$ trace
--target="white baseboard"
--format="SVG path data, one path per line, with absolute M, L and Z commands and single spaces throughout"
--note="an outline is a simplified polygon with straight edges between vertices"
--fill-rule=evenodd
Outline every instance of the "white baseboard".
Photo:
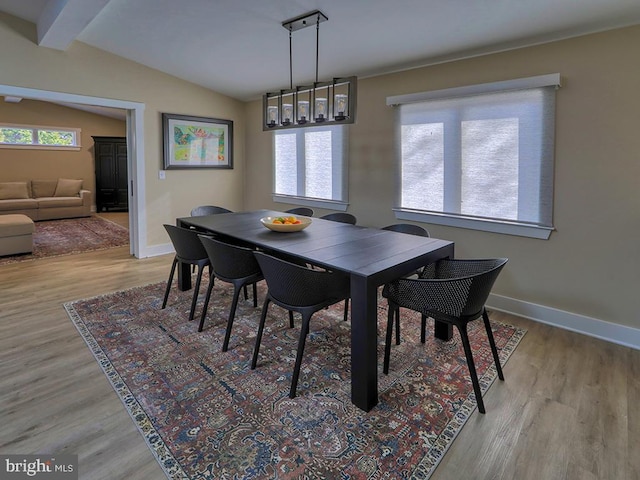
M 498 295 L 491 294 L 487 303 L 488 308 L 509 313 L 535 321 L 586 335 L 635 349 L 640 350 L 640 329 L 630 327 L 578 314 Z
M 158 256 L 168 254 L 176 252 L 175 251 L 171 243 L 166 243 L 168 244 L 155 245 L 151 247 L 147 246 L 141 249 L 139 257 L 144 258 Z

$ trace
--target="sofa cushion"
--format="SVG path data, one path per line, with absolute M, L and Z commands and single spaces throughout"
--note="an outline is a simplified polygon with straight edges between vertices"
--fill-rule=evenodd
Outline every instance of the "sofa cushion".
M 57 180 L 32 180 L 31 184 L 32 192 L 34 198 L 43 197 L 53 197 L 55 193 L 57 184 Z
M 12 199 L 2 200 L 0 203 L 0 215 L 4 212 L 9 211 L 31 209 L 38 209 L 38 204 L 37 199 L 27 198 L 25 199 Z
M 70 207 L 82 206 L 83 202 L 82 198 L 75 196 L 77 197 L 50 197 L 40 198 L 36 199 L 39 209 L 47 208 Z
M 29 199 L 29 193 L 27 185 L 27 182 L 2 182 L 0 185 L 0 200 L 17 199 Z
M 57 184 L 54 196 L 57 197 L 66 197 L 79 196 L 79 193 L 82 187 L 82 180 L 67 179 L 59 178 Z

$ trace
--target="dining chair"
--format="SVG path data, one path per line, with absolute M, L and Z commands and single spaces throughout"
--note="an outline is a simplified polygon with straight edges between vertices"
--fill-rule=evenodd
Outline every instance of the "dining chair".
M 319 217 L 322 219 L 354 225 L 356 224 L 357 220 L 355 216 L 349 213 L 345 212 L 337 212 L 329 214 Z
M 176 253 L 174 257 L 163 301 L 162 308 L 163 310 L 166 306 L 176 268 L 179 262 L 185 263 L 197 267 L 197 277 L 194 289 L 189 317 L 189 320 L 193 320 L 204 267 L 209 267 L 209 273 L 211 277 L 211 264 L 208 255 L 198 237 L 197 231 L 190 229 L 178 227 L 173 225 L 165 224 L 164 226 L 170 238 Z
M 428 230 L 423 227 L 417 225 L 404 223 L 400 223 L 398 224 L 394 224 L 383 227 L 382 226 L 382 230 L 386 230 L 415 235 L 417 236 L 430 237 Z
M 211 262 L 213 274 L 210 278 L 205 299 L 198 331 L 202 332 L 214 284 L 216 279 L 233 285 L 234 291 L 227 322 L 225 337 L 223 342 L 222 351 L 227 352 L 240 292 L 249 285 L 253 285 L 253 305 L 257 308 L 257 283 L 264 278 L 251 248 L 226 243 L 205 235 L 199 235 L 200 240 Z
M 300 369 L 311 318 L 314 313 L 325 308 L 348 298 L 350 294 L 350 281 L 348 276 L 338 272 L 311 269 L 264 253 L 256 251 L 254 254 L 260 266 L 267 284 L 268 290 L 263 306 L 250 369 L 255 369 L 257 361 L 268 309 L 271 302 L 287 310 L 297 312 L 302 315 L 302 322 L 293 374 L 288 398 L 295 398 Z
M 191 210 L 190 215 L 191 217 L 197 216 L 201 216 L 214 215 L 226 213 L 233 213 L 232 211 L 223 207 L 210 205 L 203 205 L 195 207 Z M 247 296 L 246 291 L 245 293 L 245 299 Z M 190 228 L 194 229 L 193 227 Z
M 202 216 L 218 214 L 227 213 L 233 213 L 232 210 L 227 209 L 223 207 L 210 205 L 202 205 L 194 208 L 190 211 L 190 216 Z
M 382 230 L 394 231 L 396 232 L 408 234 L 425 237 L 430 237 L 428 230 L 423 227 L 417 225 L 404 223 L 399 223 L 397 224 L 393 224 L 383 227 L 382 226 Z M 396 318 L 396 344 L 399 345 L 400 343 L 400 327 L 399 314 Z M 422 269 L 419 269 L 409 275 L 419 275 Z M 426 324 L 426 319 L 425 317 L 423 324 Z M 426 332 L 423 332 L 423 339 Z
M 485 409 L 467 331 L 468 323 L 482 316 L 499 379 L 504 380 L 499 358 L 485 305 L 494 283 L 508 259 L 504 258 L 495 259 L 444 259 L 426 266 L 419 278 L 402 278 L 385 285 L 382 294 L 388 301 L 388 317 L 383 368 L 383 373 L 388 374 L 392 334 L 394 319 L 399 317 L 400 308 L 407 308 L 422 314 L 421 342 L 425 343 L 425 327 L 426 317 L 455 326 L 460 334 L 479 412 L 485 414 Z
M 294 215 L 298 215 L 312 217 L 314 214 L 314 210 L 310 208 L 306 207 L 297 207 L 287 210 L 285 210 L 285 213 L 290 213 Z

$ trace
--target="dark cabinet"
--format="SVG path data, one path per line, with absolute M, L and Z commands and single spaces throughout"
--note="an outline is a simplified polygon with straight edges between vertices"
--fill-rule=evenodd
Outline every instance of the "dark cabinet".
M 98 212 L 111 209 L 128 211 L 128 188 L 127 165 L 127 146 L 125 137 L 111 137 L 93 136 L 94 142 L 94 147 L 96 182 L 96 206 Z

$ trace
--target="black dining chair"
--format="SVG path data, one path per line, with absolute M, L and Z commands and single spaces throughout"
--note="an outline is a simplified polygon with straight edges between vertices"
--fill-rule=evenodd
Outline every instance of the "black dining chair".
M 253 305 L 257 308 L 257 283 L 264 278 L 253 253 L 252 249 L 223 242 L 205 235 L 199 235 L 200 240 L 206 251 L 211 262 L 213 273 L 210 277 L 198 331 L 202 332 L 214 284 L 216 279 L 233 285 L 234 289 L 233 297 L 229 312 L 225 336 L 222 348 L 223 353 L 227 351 L 240 293 L 244 289 L 249 285 L 253 285 Z
M 383 296 L 388 300 L 388 317 L 383 368 L 383 373 L 388 374 L 392 334 L 394 319 L 399 317 L 400 308 L 407 308 L 422 314 L 421 343 L 425 342 L 424 336 L 426 317 L 455 326 L 460 334 L 477 403 L 479 412 L 485 414 L 485 409 L 467 331 L 468 323 L 482 316 L 499 379 L 504 380 L 499 358 L 485 305 L 494 283 L 508 259 L 507 258 L 477 260 L 451 259 L 444 259 L 426 266 L 419 278 L 402 278 L 385 285 L 383 289 Z
M 191 217 L 200 216 L 215 215 L 219 214 L 228 213 L 233 213 L 233 211 L 220 206 L 208 205 L 203 205 L 195 207 L 191 210 L 190 215 Z M 245 289 L 245 299 L 249 298 Z M 192 227 L 192 229 L 198 230 L 201 232 L 203 231 Z
M 428 237 L 430 236 L 428 230 L 423 227 L 417 225 L 404 223 L 400 223 L 398 224 L 394 224 L 383 227 L 382 226 L 382 230 L 386 230 L 409 234 L 419 236 Z
M 349 213 L 345 212 L 337 212 L 329 214 L 319 217 L 322 219 L 354 225 L 358 222 L 355 216 Z
M 226 213 L 233 213 L 232 210 L 227 209 L 223 207 L 210 205 L 202 205 L 192 209 L 189 216 L 202 216 L 219 214 Z
M 349 277 L 341 273 L 307 268 L 261 252 L 253 253 L 260 266 L 267 284 L 268 291 L 264 302 L 251 365 L 251 369 L 255 369 L 257 361 L 266 318 L 268 309 L 271 302 L 287 310 L 300 313 L 303 319 L 299 339 L 296 358 L 289 395 L 290 398 L 295 398 L 300 369 L 311 318 L 314 313 L 325 308 L 348 298 L 350 294 L 350 284 Z
M 310 208 L 306 207 L 297 207 L 285 211 L 285 213 L 290 213 L 294 215 L 298 215 L 312 217 L 314 214 L 314 210 Z
M 210 260 L 198 236 L 197 231 L 190 229 L 178 227 L 173 225 L 165 224 L 164 226 L 170 238 L 176 253 L 174 257 L 163 300 L 162 309 L 166 308 L 167 303 L 176 268 L 179 262 L 191 265 L 197 267 L 197 277 L 194 289 L 189 317 L 189 320 L 193 320 L 204 267 L 209 267 L 209 273 L 211 276 L 211 265 Z
M 382 226 L 382 230 L 394 231 L 396 232 L 408 234 L 425 237 L 430 237 L 428 230 L 423 227 L 417 225 L 404 223 L 399 223 L 397 224 L 393 224 L 383 227 Z M 396 318 L 396 344 L 399 345 L 400 343 L 400 327 L 399 314 Z M 421 269 L 419 269 L 410 275 L 415 275 L 420 273 Z M 424 342 L 425 333 L 423 330 L 422 337 Z M 425 318 L 423 324 L 426 324 L 426 318 Z

